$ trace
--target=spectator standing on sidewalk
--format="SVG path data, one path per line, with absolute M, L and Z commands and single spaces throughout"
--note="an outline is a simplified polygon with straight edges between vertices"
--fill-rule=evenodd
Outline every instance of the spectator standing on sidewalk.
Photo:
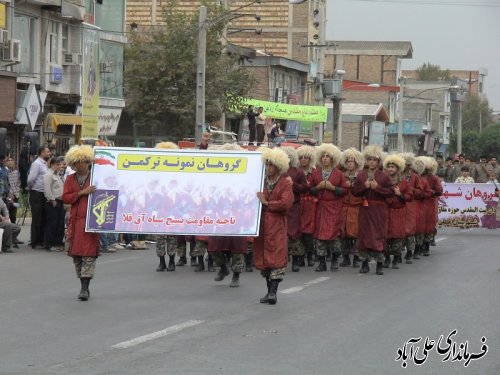
M 11 248 L 13 244 L 16 240 L 21 230 L 20 226 L 10 221 L 8 209 L 6 204 L 0 198 L 0 229 L 3 229 L 3 232 L 1 248 L 1 252 L 7 253 L 11 253 L 13 252 Z
M 45 207 L 46 217 L 45 224 L 44 237 L 45 249 L 52 252 L 65 250 L 63 244 L 65 220 L 65 211 L 62 199 L 64 183 L 60 175 L 61 170 L 63 165 L 62 161 L 62 157 L 52 157 L 49 162 L 49 171 L 43 176 L 44 192 L 46 200 Z
M 43 246 L 44 236 L 43 230 L 45 215 L 45 203 L 46 201 L 44 193 L 43 176 L 47 173 L 48 169 L 47 162 L 50 157 L 50 152 L 48 148 L 44 146 L 39 148 L 38 153 L 38 157 L 31 165 L 27 180 L 27 188 L 29 191 L 29 202 L 31 209 L 32 218 L 31 227 L 31 246 L 33 249 L 37 246 Z
M 10 188 L 10 194 L 9 198 L 12 200 L 8 202 L 9 215 L 12 222 L 16 224 L 17 216 L 17 210 L 19 199 L 21 195 L 21 184 L 20 175 L 19 171 L 15 167 L 15 163 L 12 158 L 8 158 L 6 164 L 8 171 L 8 176 Z

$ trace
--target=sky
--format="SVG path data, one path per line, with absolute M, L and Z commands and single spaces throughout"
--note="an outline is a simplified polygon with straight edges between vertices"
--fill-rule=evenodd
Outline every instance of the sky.
M 439 66 L 443 69 L 458 70 L 477 70 L 481 67 L 487 69 L 488 75 L 485 79 L 484 92 L 493 110 L 500 111 L 500 0 L 327 0 L 326 40 L 405 41 L 411 41 L 413 49 L 413 59 L 403 59 L 403 69 L 414 69 L 427 62 Z

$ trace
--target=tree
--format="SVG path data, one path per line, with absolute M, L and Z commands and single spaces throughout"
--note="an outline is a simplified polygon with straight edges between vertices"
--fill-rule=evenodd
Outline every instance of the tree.
M 198 14 L 189 15 L 180 11 L 176 0 L 168 0 L 164 8 L 164 25 L 160 27 L 152 27 L 148 32 L 133 34 L 130 39 L 130 44 L 125 52 L 126 65 L 125 74 L 125 89 L 128 106 L 138 127 L 150 127 L 156 129 L 168 127 L 167 136 L 174 140 L 193 135 L 196 115 L 196 92 L 198 25 Z M 241 56 L 224 54 L 221 39 L 222 32 L 229 18 L 229 13 L 220 6 L 205 4 L 207 6 L 208 22 L 206 57 L 206 121 L 211 122 L 220 118 L 223 111 L 241 107 L 241 98 L 251 91 L 255 82 L 247 70 L 238 64 Z
M 421 81 L 429 81 L 446 80 L 450 80 L 449 74 L 449 70 L 441 70 L 441 67 L 438 65 L 434 65 L 430 63 L 424 63 L 423 65 L 416 69 L 417 75 L 417 79 Z
M 463 120 L 462 123 L 463 129 L 474 130 L 479 131 L 480 129 L 483 130 L 489 125 L 493 124 L 492 110 L 489 106 L 489 102 L 486 98 L 482 99 L 478 95 L 470 93 L 467 97 L 463 104 L 462 109 L 462 116 Z
M 500 157 L 500 124 L 496 124 L 487 127 L 480 135 L 481 151 L 481 155 L 490 156 Z

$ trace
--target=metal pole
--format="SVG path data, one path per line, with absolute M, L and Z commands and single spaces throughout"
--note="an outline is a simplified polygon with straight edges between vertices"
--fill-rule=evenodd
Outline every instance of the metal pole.
M 457 153 L 460 154 L 462 153 L 462 103 L 458 101 L 457 125 Z
M 195 137 L 196 146 L 200 144 L 203 132 L 203 128 L 205 123 L 205 76 L 206 54 L 206 45 L 207 27 L 206 23 L 207 15 L 207 10 L 206 6 L 200 6 L 199 21 L 198 57 L 197 64 L 197 76 L 196 99 L 196 114 Z
M 398 139 L 397 137 L 398 152 L 403 152 L 404 150 L 403 135 L 403 118 L 404 110 L 403 112 L 404 94 L 404 80 L 402 76 L 400 76 L 399 81 L 400 90 L 399 95 L 399 103 L 398 128 Z

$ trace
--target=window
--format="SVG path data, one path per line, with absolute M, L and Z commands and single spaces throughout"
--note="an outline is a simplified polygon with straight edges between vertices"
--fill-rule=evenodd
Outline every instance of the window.
M 68 53 L 69 42 L 69 25 L 67 24 L 63 24 L 62 27 L 62 43 L 61 45 L 63 54 L 66 53 Z
M 389 151 L 393 151 L 398 149 L 398 135 L 396 134 L 392 134 L 388 135 L 388 147 Z
M 21 63 L 14 65 L 13 70 L 22 75 L 26 75 L 33 76 L 37 71 L 35 64 L 36 50 L 35 34 L 36 28 L 36 19 L 25 15 L 14 13 L 13 34 L 13 39 L 20 40 L 21 42 Z
M 49 61 L 52 63 L 59 63 L 59 23 L 52 21 L 51 20 L 49 27 Z

